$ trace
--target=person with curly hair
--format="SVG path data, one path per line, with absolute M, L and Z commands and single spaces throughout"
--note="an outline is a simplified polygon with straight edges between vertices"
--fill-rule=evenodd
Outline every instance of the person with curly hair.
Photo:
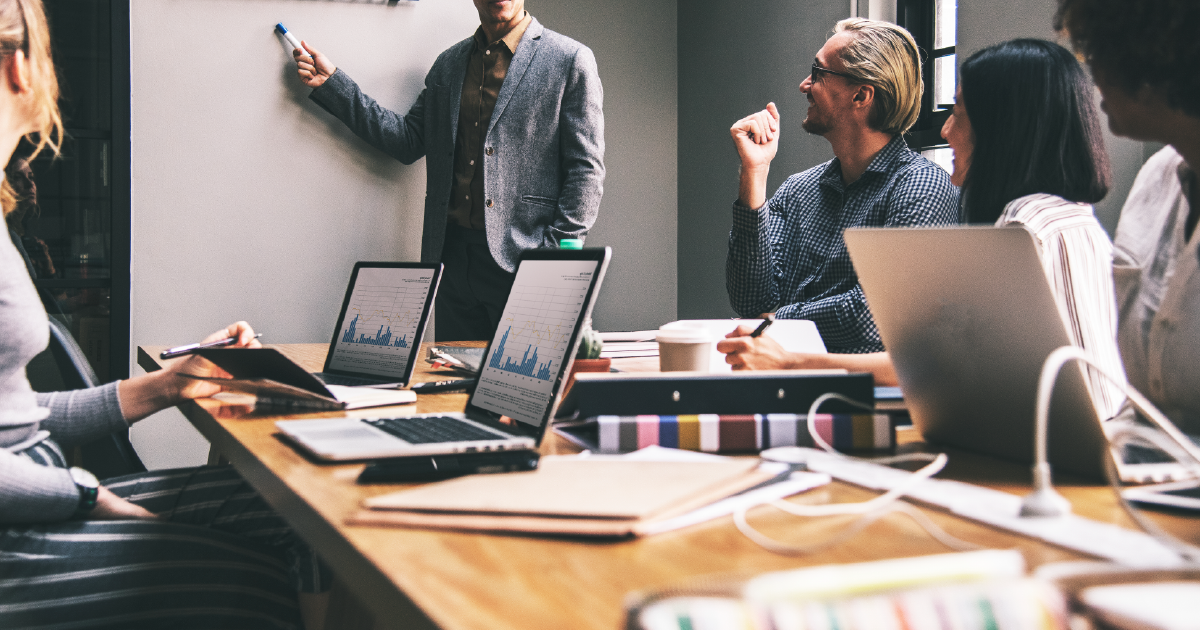
M 1185 431 L 1200 432 L 1200 241 L 1195 234 L 1200 212 L 1195 170 L 1200 160 L 1200 48 L 1195 25 L 1200 22 L 1200 3 L 1190 0 L 1059 0 L 1055 27 L 1066 32 L 1078 53 L 1091 67 L 1112 132 L 1128 138 L 1167 144 L 1141 168 L 1121 213 L 1114 242 L 1114 275 L 1119 315 L 1118 342 L 1129 381 Z M 1122 416 L 1132 418 L 1133 411 L 1127 407 Z

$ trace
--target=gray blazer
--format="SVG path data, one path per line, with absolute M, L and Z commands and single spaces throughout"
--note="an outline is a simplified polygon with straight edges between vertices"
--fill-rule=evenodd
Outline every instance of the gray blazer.
M 515 53 L 497 99 L 484 144 L 485 225 L 489 248 L 496 263 L 512 272 L 521 253 L 529 248 L 554 248 L 562 238 L 583 238 L 595 221 L 603 191 L 603 93 L 593 52 L 586 46 L 543 27 L 535 18 L 527 29 Z M 384 108 L 364 93 L 340 68 L 309 97 L 347 125 L 360 138 L 407 165 L 427 156 L 427 181 L 421 261 L 439 262 L 445 235 L 462 88 L 473 38 L 468 38 L 441 53 L 426 77 L 424 89 L 405 116 Z

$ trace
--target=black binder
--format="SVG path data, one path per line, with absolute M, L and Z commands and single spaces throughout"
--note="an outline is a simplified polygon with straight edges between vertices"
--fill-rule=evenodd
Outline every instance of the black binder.
M 601 415 L 656 415 L 806 413 L 815 399 L 826 393 L 837 393 L 869 406 L 874 407 L 874 381 L 870 373 L 851 374 L 823 372 L 781 371 L 723 373 L 669 372 L 657 374 L 579 373 L 560 407 L 559 417 L 589 418 Z M 819 413 L 863 413 L 862 409 L 831 399 L 820 407 Z

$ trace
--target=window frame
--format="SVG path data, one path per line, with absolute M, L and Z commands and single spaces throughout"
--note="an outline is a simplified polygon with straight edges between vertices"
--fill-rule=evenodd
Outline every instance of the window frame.
M 949 107 L 938 109 L 938 105 L 949 105 L 934 102 L 935 72 L 935 60 L 955 54 L 956 46 L 952 45 L 937 49 L 933 48 L 936 35 L 936 13 L 938 0 L 896 0 L 896 22 L 910 32 L 922 53 L 922 78 L 924 85 L 920 114 L 916 123 L 905 135 L 906 144 L 916 152 L 949 146 L 939 133 L 951 111 Z

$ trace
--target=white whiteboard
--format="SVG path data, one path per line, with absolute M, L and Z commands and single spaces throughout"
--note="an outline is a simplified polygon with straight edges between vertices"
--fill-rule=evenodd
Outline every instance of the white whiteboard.
M 328 342 L 353 261 L 365 259 L 417 260 L 425 190 L 425 161 L 406 167 L 363 143 L 309 100 L 272 28 L 278 21 L 319 48 L 386 107 L 405 112 L 421 89 L 425 73 L 442 50 L 472 34 L 480 22 L 471 0 L 422 0 L 389 6 L 364 2 L 297 0 L 139 0 L 131 2 L 132 168 L 133 179 L 132 345 L 185 343 L 238 317 L 252 322 L 269 342 Z M 612 245 L 615 254 L 595 314 L 596 325 L 609 330 L 651 329 L 676 318 L 676 0 L 612 0 L 606 3 L 581 3 L 574 0 L 532 0 L 526 7 L 541 23 L 594 49 L 605 91 L 607 181 L 599 219 L 588 238 L 588 246 Z M 202 464 L 208 444 L 173 410 L 134 426 L 134 445 L 150 467 Z
M 132 336 L 134 343 L 181 343 L 237 317 L 261 327 L 265 340 L 296 342 L 327 340 L 354 260 L 413 260 L 418 259 L 425 181 L 424 161 L 407 167 L 364 144 L 309 99 L 273 29 L 278 21 L 319 48 L 384 105 L 405 112 L 422 88 L 424 75 L 439 52 L 473 32 L 479 21 L 471 2 L 403 2 L 396 5 L 265 0 L 140 0 L 131 4 L 132 166 L 133 187 Z
M 187 343 L 238 318 L 252 322 L 270 343 L 328 341 L 353 263 L 358 260 L 418 260 L 425 184 L 424 160 L 407 167 L 364 144 L 309 99 L 273 29 L 278 21 L 325 52 L 385 106 L 405 112 L 422 88 L 424 76 L 439 52 L 474 32 L 479 19 L 470 1 L 401 2 L 395 6 L 349 3 L 265 0 L 140 0 L 131 3 L 132 237 L 131 339 L 134 345 Z M 134 427 L 133 440 L 150 467 L 203 463 L 208 444 L 174 411 Z

